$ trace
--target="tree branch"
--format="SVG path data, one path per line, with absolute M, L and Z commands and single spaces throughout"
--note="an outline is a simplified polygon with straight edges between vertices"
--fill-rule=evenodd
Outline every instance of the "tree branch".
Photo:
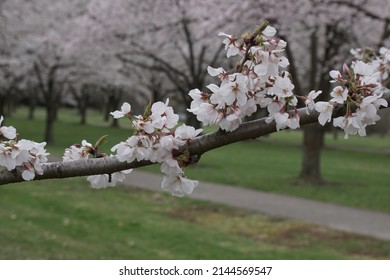
M 193 156 L 199 156 L 211 150 L 240 141 L 253 139 L 276 132 L 276 127 L 275 122 L 266 123 L 265 118 L 255 120 L 241 124 L 235 131 L 229 132 L 219 130 L 196 138 L 181 147 L 176 153 L 180 154 L 186 150 Z M 102 158 L 85 160 L 81 160 L 69 162 L 56 162 L 43 164 L 42 167 L 44 171 L 43 175 L 37 175 L 33 180 L 53 179 L 93 175 L 98 174 L 108 174 L 128 169 L 141 167 L 154 164 L 148 161 L 143 161 L 139 162 L 135 161 L 130 163 L 124 162 L 120 162 L 114 157 Z M 22 170 L 19 168 L 12 171 L 0 170 L 0 185 L 2 185 L 24 181 L 21 175 Z M 306 108 L 302 108 L 298 110 L 301 117 L 300 122 L 302 126 L 312 123 L 317 122 L 318 114 L 315 110 L 306 115 Z M 333 117 L 342 116 L 345 112 L 342 107 L 335 110 Z M 387 92 L 384 97 L 390 104 L 390 92 Z
M 342 6 L 345 6 L 356 10 L 357 11 L 370 18 L 376 20 L 386 21 L 390 19 L 390 18 L 385 16 L 374 14 L 376 13 L 371 12 L 363 7 L 362 5 L 358 5 L 350 2 L 351 1 L 345 1 L 336 0 L 332 1 L 329 1 L 327 4 L 329 5 L 334 4 Z

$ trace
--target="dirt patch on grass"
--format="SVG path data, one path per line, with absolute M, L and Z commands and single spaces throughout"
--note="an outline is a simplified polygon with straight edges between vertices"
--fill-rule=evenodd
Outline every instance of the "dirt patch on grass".
M 252 240 L 275 244 L 285 248 L 322 247 L 334 248 L 334 250 L 343 253 L 347 258 L 390 259 L 390 242 L 385 241 L 359 235 L 347 233 L 330 229 L 325 227 L 311 225 L 301 222 L 274 217 L 270 217 L 246 211 L 222 206 L 197 205 L 193 206 L 174 206 L 166 213 L 171 217 L 217 229 L 223 232 L 242 236 Z

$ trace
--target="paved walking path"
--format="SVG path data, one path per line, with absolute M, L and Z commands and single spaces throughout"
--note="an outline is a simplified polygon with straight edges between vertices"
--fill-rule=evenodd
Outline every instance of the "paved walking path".
M 390 214 L 386 213 L 358 209 L 334 204 L 287 196 L 237 187 L 204 182 L 201 182 L 190 197 L 198 199 L 221 203 L 274 216 L 278 216 L 330 227 L 336 229 L 390 240 Z M 156 191 L 161 191 L 160 187 L 162 179 L 162 175 L 137 170 L 133 170 L 127 177 L 123 184 L 140 188 Z

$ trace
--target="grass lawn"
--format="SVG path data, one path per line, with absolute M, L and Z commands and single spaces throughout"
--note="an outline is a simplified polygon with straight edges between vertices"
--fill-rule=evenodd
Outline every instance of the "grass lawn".
M 303 223 L 264 216 L 215 204 L 188 199 L 174 198 L 167 194 L 154 193 L 123 187 L 101 190 L 90 189 L 82 177 L 64 180 L 48 180 L 2 186 L 0 190 L 0 259 L 390 259 L 390 243 L 365 237 L 340 232 L 321 227 L 314 227 Z
M 259 140 L 242 142 L 220 148 L 203 155 L 201 160 L 197 165 L 186 170 L 186 174 L 191 178 L 246 187 L 304 197 L 317 200 L 328 201 L 351 206 L 390 212 L 390 185 L 388 179 L 390 160 L 389 152 L 390 148 L 389 138 L 371 137 L 352 137 L 348 140 L 344 140 L 342 136 L 336 141 L 329 136 L 326 140 L 327 146 L 323 153 L 322 164 L 323 175 L 327 183 L 321 187 L 296 183 L 296 179 L 300 169 L 301 153 L 299 145 L 301 141 L 301 134 L 297 132 L 290 132 L 286 131 L 270 135 Z M 129 133 L 127 129 L 111 128 L 104 123 L 99 126 L 101 117 L 97 112 L 90 111 L 89 121 L 92 125 L 82 126 L 78 124 L 78 119 L 74 110 L 64 110 L 60 111 L 59 120 L 56 124 L 55 130 L 56 136 L 56 144 L 48 147 L 48 151 L 54 154 L 61 155 L 65 147 L 85 139 L 93 143 L 102 135 L 109 134 L 109 142 L 102 148 L 109 152 L 110 147 L 127 137 Z M 43 134 L 43 112 L 38 111 L 37 121 L 26 121 L 27 111 L 19 110 L 15 116 L 6 120 L 9 125 L 14 125 L 24 138 L 40 141 Z M 159 166 L 149 166 L 146 170 L 157 171 Z M 122 128 L 128 124 L 122 123 Z

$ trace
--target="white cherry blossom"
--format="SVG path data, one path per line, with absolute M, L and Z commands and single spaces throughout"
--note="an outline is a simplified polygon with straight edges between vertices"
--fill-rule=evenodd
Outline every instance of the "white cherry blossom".
M 10 171 L 13 170 L 17 166 L 17 162 L 15 159 L 16 157 L 10 142 L 5 142 L 0 144 L 0 165 L 5 166 L 9 172 Z
M 373 74 L 376 70 L 372 65 L 362 62 L 364 61 L 359 60 L 354 62 L 353 61 L 352 67 L 354 71 L 355 74 L 363 76 L 369 76 Z
M 16 134 L 16 129 L 12 126 L 6 127 L 8 126 L 1 126 L 2 122 L 3 122 L 4 118 L 2 115 L 0 118 L 0 136 L 2 136 L 6 138 L 11 140 L 16 138 L 17 132 Z
M 277 76 L 275 82 L 274 86 L 268 90 L 268 93 L 272 95 L 278 96 L 284 98 L 292 96 L 293 94 L 292 90 L 294 89 L 294 85 L 292 84 L 290 79 L 287 77 L 285 77 Z
M 129 103 L 125 102 L 121 107 L 121 109 L 120 111 L 118 110 L 115 111 L 110 113 L 113 117 L 117 119 L 122 117 L 127 116 L 131 113 L 131 105 Z
M 276 33 L 277 32 L 275 28 L 271 26 L 268 25 L 264 30 L 262 33 L 264 35 L 268 37 L 273 37 Z
M 111 175 L 107 174 L 93 175 L 87 177 L 87 179 L 91 184 L 92 187 L 98 189 L 110 187 L 114 187 L 119 182 L 123 182 L 123 181 L 126 177 L 126 175 L 132 172 L 132 168 L 128 170 L 124 170 L 119 172 L 112 173 Z
M 188 109 L 188 110 L 196 115 L 198 120 L 202 122 L 205 125 L 210 125 L 215 124 L 221 120 L 223 116 L 216 108 L 216 106 L 209 103 L 203 102 L 197 109 L 191 110 L 193 109 Z
M 254 67 L 254 72 L 259 76 L 263 76 L 267 74 L 268 73 L 269 63 L 269 53 L 268 51 L 264 51 L 262 48 L 258 47 L 253 49 L 252 51 L 254 55 L 257 62 L 258 62 Z
M 241 53 L 242 55 L 243 51 L 243 50 L 238 42 L 238 38 L 235 37 L 231 35 L 226 34 L 226 33 L 221 32 L 217 34 L 220 36 L 227 37 L 223 40 L 223 44 L 225 44 L 225 50 L 227 50 L 227 57 L 235 56 Z
M 194 89 L 189 92 L 189 96 L 193 99 L 192 101 L 189 109 L 187 109 L 188 111 L 193 110 L 195 111 L 196 110 L 200 107 L 200 105 L 206 101 L 207 101 L 208 97 L 202 92 L 198 89 Z
M 287 127 L 287 123 L 289 115 L 287 114 L 289 113 L 283 113 L 277 112 L 274 116 L 274 117 L 276 124 L 276 129 L 279 130 L 284 128 Z
M 93 150 L 92 144 L 88 143 L 86 140 L 82 140 L 82 144 L 81 145 L 79 144 L 73 145 L 68 148 L 66 148 L 63 157 L 62 157 L 64 162 L 67 162 L 77 160 L 88 159 L 91 151 L 92 148 Z
M 226 79 L 227 75 L 227 73 L 222 67 L 216 68 L 214 68 L 210 66 L 208 66 L 207 69 L 208 74 L 212 77 L 216 77 L 216 76 L 221 80 L 222 80 Z
M 334 107 L 331 103 L 322 101 L 315 103 L 315 110 L 320 113 L 318 120 L 321 125 L 325 125 L 326 122 L 330 122 L 331 120 L 332 115 Z
M 139 136 L 135 136 L 133 135 L 126 140 L 126 142 L 122 142 L 112 147 L 111 151 L 116 153 L 119 161 L 133 162 L 135 160 L 139 161 L 146 160 L 149 158 L 150 149 L 152 145 L 150 139 L 146 136 L 141 135 Z
M 350 135 L 354 135 L 358 133 L 359 133 L 360 136 L 366 136 L 366 132 L 365 128 L 366 126 L 362 124 L 360 119 L 358 118 L 357 118 L 356 114 L 352 114 L 354 115 L 346 117 L 344 116 L 336 118 L 333 120 L 333 124 L 335 127 L 339 127 L 344 130 L 345 134 L 345 139 L 348 139 L 349 134 Z
M 135 129 L 140 130 L 138 131 L 143 131 L 148 134 L 152 134 L 154 132 L 155 128 L 155 126 L 151 119 L 144 119 L 144 117 L 140 115 L 135 117 L 136 118 L 132 123 Z M 160 124 L 159 122 L 158 126 L 162 126 L 165 124 L 161 123 L 163 122 L 162 119 Z
M 160 101 L 153 104 L 151 110 L 151 115 L 152 123 L 156 129 L 161 129 L 165 127 L 169 129 L 173 128 L 176 126 L 179 119 L 179 115 L 175 114 L 172 107 L 168 106 L 169 100 L 168 98 L 165 103 L 164 103 Z
M 189 195 L 193 193 L 194 189 L 198 186 L 199 182 L 195 180 L 191 180 L 181 175 L 176 175 L 178 176 L 165 176 L 163 180 L 161 185 L 162 189 L 166 191 L 171 193 L 174 197 L 175 196 L 181 197 L 185 195 Z
M 330 94 L 332 98 L 333 97 L 330 101 L 331 102 L 335 102 L 341 104 L 342 104 L 347 100 L 348 94 L 348 90 L 346 87 L 344 90 L 344 88 L 340 86 L 336 86 L 332 91 Z
M 340 71 L 335 70 L 331 70 L 329 74 L 330 74 L 331 78 L 332 78 L 334 79 L 330 82 L 335 82 L 340 79 L 341 79 L 342 76 L 341 75 Z
M 305 100 L 305 104 L 307 108 L 307 113 L 308 115 L 310 110 L 311 111 L 315 109 L 315 104 L 314 99 L 316 99 L 322 92 L 321 90 L 317 91 L 313 90 L 309 92 Z
M 10 171 L 14 169 L 19 166 L 22 167 L 22 178 L 25 180 L 32 180 L 35 176 L 35 174 L 43 175 L 43 170 L 40 164 L 47 162 L 47 156 L 49 155 L 44 148 L 46 144 L 45 142 L 39 143 L 30 140 L 22 139 L 17 142 L 13 140 L 7 141 L 0 144 L 0 165 L 4 166 Z
M 176 128 L 174 133 L 175 137 L 181 140 L 187 141 L 188 140 L 194 139 L 197 136 L 204 130 L 202 129 L 195 129 L 194 127 L 183 124 L 183 125 L 180 126 Z

